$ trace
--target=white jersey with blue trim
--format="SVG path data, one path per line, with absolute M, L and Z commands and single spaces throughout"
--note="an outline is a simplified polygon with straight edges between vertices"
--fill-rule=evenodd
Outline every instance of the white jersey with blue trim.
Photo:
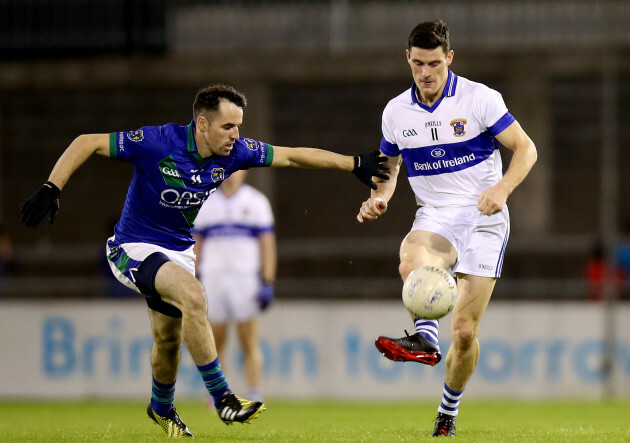
M 258 235 L 267 232 L 274 232 L 274 219 L 270 203 L 266 196 L 256 189 L 246 184 L 242 184 L 234 194 L 227 196 L 220 189 L 208 198 L 199 211 L 193 232 L 203 240 L 199 270 L 202 276 L 204 272 L 217 271 L 234 271 L 259 272 L 261 267 L 261 261 Z
M 415 85 L 390 101 L 383 111 L 382 126 L 383 137 L 380 148 L 385 155 L 392 157 L 402 156 L 410 183 L 419 205 L 433 207 L 460 206 L 476 205 L 480 194 L 497 183 L 502 177 L 502 165 L 498 141 L 494 138 L 516 120 L 509 112 L 500 94 L 485 85 L 457 76 L 450 69 L 442 97 L 430 108 L 417 100 Z

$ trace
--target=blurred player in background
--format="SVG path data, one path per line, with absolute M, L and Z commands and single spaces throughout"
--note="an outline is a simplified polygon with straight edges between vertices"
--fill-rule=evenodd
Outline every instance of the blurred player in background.
M 259 343 L 257 316 L 273 302 L 277 263 L 277 254 L 273 215 L 270 203 L 266 196 L 245 182 L 247 171 L 238 171 L 225 180 L 217 192 L 210 196 L 198 214 L 193 232 L 196 241 L 195 252 L 197 259 L 197 275 L 205 289 L 208 300 L 208 315 L 212 328 L 220 361 L 225 362 L 223 355 L 230 323 L 235 323 L 240 347 L 244 355 L 245 376 L 248 387 L 248 398 L 254 401 L 262 401 L 261 387 L 263 358 Z
M 207 316 L 207 300 L 202 285 L 195 277 L 192 227 L 202 203 L 235 171 L 252 167 L 298 167 L 351 171 L 362 181 L 372 187 L 376 187 L 371 177 L 387 178 L 386 170 L 378 151 L 352 157 L 314 148 L 288 148 L 240 137 L 239 131 L 246 102 L 245 96 L 230 86 L 213 85 L 198 91 L 193 106 L 193 120 L 187 125 L 170 124 L 144 127 L 133 131 L 81 135 L 72 142 L 56 163 L 47 181 L 22 207 L 22 222 L 34 228 L 47 214 L 52 224 L 59 207 L 59 195 L 72 175 L 93 153 L 134 163 L 134 172 L 121 217 L 105 246 L 112 271 L 119 281 L 144 295 L 148 306 L 154 342 L 151 358 L 153 380 L 151 400 L 147 408 L 149 418 L 160 425 L 168 437 L 193 437 L 173 406 L 176 378 L 180 361 L 181 346 L 185 343 L 215 404 L 219 416 L 227 425 L 236 422 L 248 423 L 264 409 L 263 403 L 243 399 L 232 393 L 221 369 L 211 328 Z M 106 192 L 105 182 L 97 192 Z
M 602 301 L 606 299 L 606 284 L 611 282 L 614 289 L 611 294 L 616 298 L 623 297 L 626 291 L 628 276 L 626 271 L 617 263 L 611 263 L 606 256 L 603 242 L 599 239 L 592 247 L 590 256 L 587 261 L 584 274 L 587 285 L 587 299 L 591 301 Z
M 452 343 L 446 358 L 446 378 L 433 436 L 455 435 L 455 422 L 462 393 L 476 366 L 480 350 L 477 338 L 480 322 L 492 293 L 496 280 L 500 276 L 509 230 L 509 218 L 506 202 L 508 197 L 527 175 L 537 159 L 536 147 L 508 110 L 499 93 L 483 85 L 458 76 L 449 69 L 454 53 L 450 48 L 448 27 L 441 21 L 419 23 L 410 33 L 406 54 L 413 78 L 411 88 L 391 100 L 384 109 L 382 121 L 383 138 L 380 147 L 391 168 L 391 179 L 381 184 L 362 205 L 357 217 L 360 222 L 375 220 L 385 213 L 396 186 L 400 165 L 404 162 L 408 178 L 419 206 L 412 228 L 401 244 L 399 272 L 404 281 L 413 269 L 427 265 L 432 265 L 451 270 L 458 276 L 458 296 L 452 315 Z M 388 358 L 395 361 L 414 361 L 431 365 L 437 364 L 441 358 L 438 342 L 438 320 L 414 319 L 416 334 L 398 339 L 379 337 L 375 345 Z M 513 151 L 509 167 L 503 176 L 499 150 L 500 144 Z

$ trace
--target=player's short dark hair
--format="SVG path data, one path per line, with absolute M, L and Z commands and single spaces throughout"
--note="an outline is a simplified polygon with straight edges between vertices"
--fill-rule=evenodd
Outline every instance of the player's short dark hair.
M 245 95 L 231 86 L 223 84 L 214 84 L 203 88 L 198 91 L 193 106 L 193 118 L 195 119 L 201 115 L 206 115 L 218 111 L 221 100 L 226 100 L 233 103 L 240 108 L 246 107 L 247 103 Z
M 445 22 L 441 20 L 433 20 L 435 21 L 422 22 L 416 25 L 412 30 L 409 36 L 408 43 L 408 51 L 413 47 L 417 47 L 423 49 L 434 49 L 438 47 L 441 47 L 446 55 L 450 51 L 449 30 Z

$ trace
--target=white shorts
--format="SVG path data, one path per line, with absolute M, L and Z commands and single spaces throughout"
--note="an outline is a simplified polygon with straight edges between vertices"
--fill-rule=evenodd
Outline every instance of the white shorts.
M 507 243 L 509 235 L 509 214 L 507 206 L 499 213 L 488 216 L 484 215 L 474 206 L 443 208 L 422 207 L 418 210 L 411 231 L 422 230 L 436 233 L 446 238 L 454 247 L 457 253 L 457 261 L 452 270 L 457 273 L 496 278 L 500 277 Z
M 212 323 L 227 323 L 233 321 L 238 323 L 250 320 L 260 313 L 257 297 L 261 282 L 257 272 L 233 271 L 217 271 L 202 272 L 200 279 L 205 289 L 208 300 L 208 317 Z
M 140 293 L 140 291 L 130 278 L 129 269 L 133 267 L 138 268 L 140 264 L 151 254 L 157 252 L 162 252 L 173 262 L 181 266 L 194 276 L 195 274 L 195 255 L 192 247 L 184 251 L 174 251 L 155 245 L 147 243 L 125 243 L 121 244 L 117 243 L 114 235 L 108 239 L 106 246 L 106 253 L 109 258 L 113 248 L 120 247 L 125 254 L 129 257 L 129 262 L 124 266 L 117 266 L 115 262 L 108 258 L 108 262 L 115 277 L 126 286 Z

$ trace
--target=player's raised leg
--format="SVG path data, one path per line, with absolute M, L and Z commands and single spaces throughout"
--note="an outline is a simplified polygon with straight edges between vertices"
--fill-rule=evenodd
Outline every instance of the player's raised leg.
M 375 343 L 376 348 L 387 358 L 396 361 L 413 361 L 433 366 L 441 360 L 441 356 L 438 339 L 438 320 L 415 319 L 414 324 L 417 332 L 410 336 L 405 330 L 406 336 L 396 339 L 382 336 L 378 337 Z M 451 243 L 442 235 L 432 232 L 421 230 L 412 230 L 402 242 L 400 250 L 400 262 L 399 271 L 403 282 L 413 270 L 422 266 L 429 265 L 437 266 L 448 270 L 455 264 L 457 257 L 457 252 Z
M 182 327 L 183 339 L 195 363 L 210 394 L 213 398 L 220 418 L 227 424 L 235 422 L 248 423 L 259 415 L 264 409 L 264 404 L 243 399 L 232 393 L 221 369 L 211 328 L 207 316 L 207 300 L 201 283 L 190 273 L 178 265 L 170 261 L 163 264 L 157 272 L 155 280 L 156 291 L 162 296 L 162 300 L 177 307 L 182 312 Z

